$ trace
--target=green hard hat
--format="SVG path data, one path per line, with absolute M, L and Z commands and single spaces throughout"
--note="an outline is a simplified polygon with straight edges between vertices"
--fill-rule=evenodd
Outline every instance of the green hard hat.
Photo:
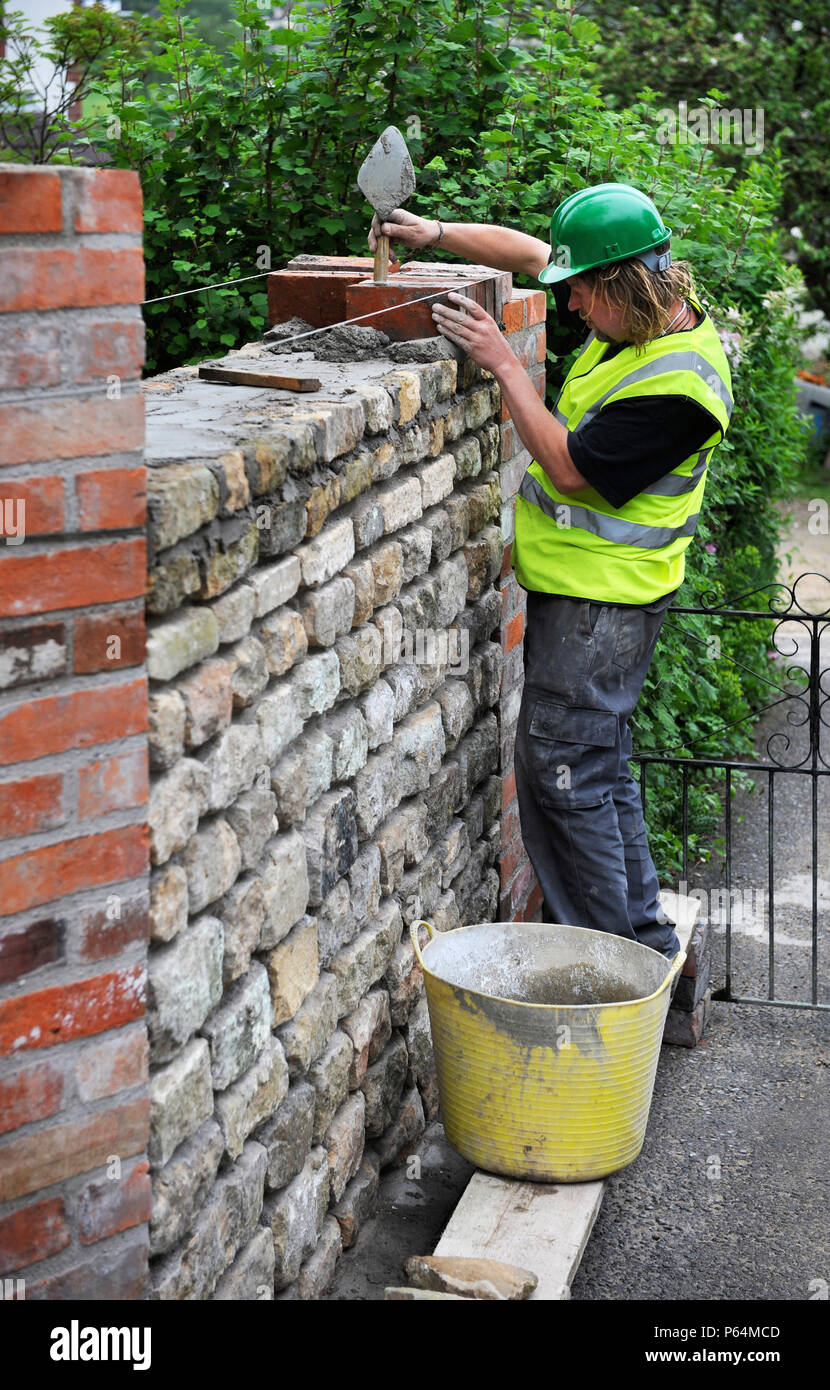
M 665 226 L 655 205 L 647 195 L 629 185 L 620 183 L 603 183 L 577 191 L 565 199 L 556 209 L 551 220 L 552 262 L 537 276 L 541 283 L 554 283 L 601 265 L 634 257 L 642 259 L 651 270 L 664 270 L 671 262 L 670 250 L 658 254 L 654 248 L 669 240 L 672 230 Z

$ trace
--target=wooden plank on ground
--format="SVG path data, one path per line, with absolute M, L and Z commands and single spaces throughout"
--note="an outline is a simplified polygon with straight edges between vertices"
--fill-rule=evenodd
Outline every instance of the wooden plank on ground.
M 469 1182 L 433 1254 L 440 1256 L 491 1258 L 532 1270 L 540 1280 L 530 1299 L 553 1301 L 569 1299 L 570 1288 L 601 1205 L 607 1180 L 582 1183 L 554 1184 L 522 1182 L 477 1171 Z M 659 895 L 665 911 L 674 919 L 682 950 L 687 952 L 692 930 L 701 910 L 698 900 L 663 891 Z

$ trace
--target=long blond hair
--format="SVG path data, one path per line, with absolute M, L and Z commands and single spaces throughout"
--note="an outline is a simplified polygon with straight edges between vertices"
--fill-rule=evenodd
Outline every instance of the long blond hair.
M 625 338 L 641 351 L 649 341 L 659 336 L 671 320 L 671 310 L 678 300 L 694 293 L 692 270 L 687 262 L 674 260 L 666 270 L 653 272 L 638 258 L 630 258 L 581 272 L 580 277 L 591 292 L 591 302 L 586 317 L 592 313 L 597 297 L 613 309 L 621 312 Z M 669 249 L 666 244 L 655 249 L 659 252 Z

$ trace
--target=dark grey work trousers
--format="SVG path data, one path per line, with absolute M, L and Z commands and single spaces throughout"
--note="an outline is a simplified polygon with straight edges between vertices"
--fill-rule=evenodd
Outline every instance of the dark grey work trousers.
M 674 591 L 652 605 L 617 605 L 528 591 L 524 658 L 525 678 L 515 745 L 515 767 L 522 838 L 543 893 L 543 920 L 609 932 L 639 942 L 671 958 L 680 948 L 673 924 L 662 911 L 658 899 L 658 880 L 648 846 L 639 789 L 630 771 L 631 737 L 628 721 L 636 705 Z

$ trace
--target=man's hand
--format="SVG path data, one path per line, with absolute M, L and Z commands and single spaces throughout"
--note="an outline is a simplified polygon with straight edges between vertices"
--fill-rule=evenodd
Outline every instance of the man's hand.
M 371 252 L 376 252 L 378 235 L 388 235 L 392 241 L 399 241 L 408 248 L 421 249 L 435 242 L 439 234 L 437 222 L 433 219 L 424 219 L 401 208 L 395 208 L 382 224 L 375 212 L 368 236 L 368 245 Z
M 462 307 L 455 309 L 439 303 L 433 305 L 432 316 L 441 334 L 460 346 L 478 365 L 496 375 L 511 361 L 518 362 L 491 315 L 481 306 L 457 292 L 449 292 L 446 298 Z

